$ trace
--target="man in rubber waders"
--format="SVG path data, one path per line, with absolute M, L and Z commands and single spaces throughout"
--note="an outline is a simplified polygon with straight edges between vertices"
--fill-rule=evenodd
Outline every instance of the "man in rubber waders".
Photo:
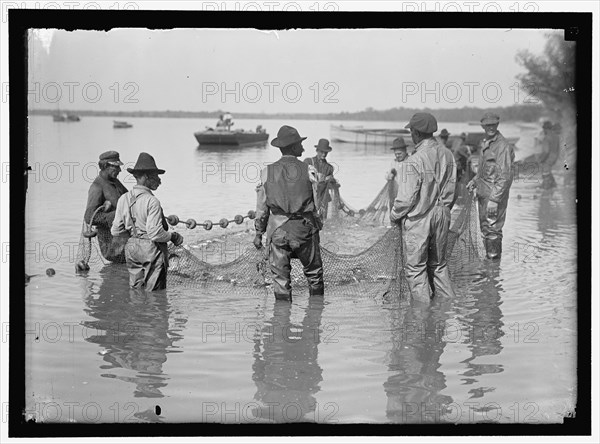
M 322 138 L 315 147 L 317 155 L 313 157 L 305 159 L 304 162 L 314 167 L 316 171 L 317 183 L 317 198 L 321 209 L 320 214 L 322 220 L 327 219 L 328 209 L 328 205 L 331 200 L 330 187 L 338 186 L 337 180 L 333 177 L 334 167 L 326 161 L 327 155 L 333 150 L 329 143 L 329 140 Z
M 513 180 L 513 165 L 515 157 L 513 148 L 498 130 L 500 117 L 493 113 L 485 113 L 481 120 L 481 125 L 486 134 L 486 138 L 482 141 L 481 153 L 477 175 L 466 185 L 469 191 L 476 189 L 480 226 L 484 241 L 487 259 L 497 260 L 501 258 L 502 248 L 502 231 L 505 221 L 510 188 Z
M 391 221 L 401 223 L 406 278 L 413 299 L 428 301 L 435 296 L 453 297 L 455 294 L 450 280 L 446 257 L 448 236 L 451 217 L 451 206 L 454 199 L 456 174 L 456 168 L 452 152 L 432 136 L 437 129 L 437 122 L 434 116 L 428 113 L 415 113 L 405 128 L 410 128 L 412 140 L 415 144 L 415 152 L 404 162 L 403 171 L 404 179 L 400 182 L 398 193 L 391 212 Z
M 312 167 L 298 159 L 304 151 L 302 142 L 307 137 L 301 137 L 295 128 L 285 125 L 280 128 L 276 138 L 271 141 L 271 145 L 280 148 L 282 156 L 277 162 L 269 165 L 261 171 L 261 182 L 257 187 L 257 206 L 255 226 L 256 232 L 254 244 L 257 249 L 262 248 L 262 236 L 266 231 L 266 245 L 269 263 L 273 279 L 273 288 L 276 299 L 292 301 L 291 274 L 291 259 L 296 258 L 301 261 L 305 275 L 308 281 L 310 296 L 323 296 L 324 290 L 323 269 L 320 248 L 319 231 L 322 227 L 317 211 L 315 200 L 317 179 L 316 173 Z
M 154 158 L 149 154 L 141 152 L 133 169 L 127 168 L 128 172 L 136 178 L 137 184 L 128 192 L 119 198 L 117 205 L 115 218 L 111 230 L 112 235 L 129 237 L 125 249 L 125 254 L 129 275 L 130 287 L 138 289 L 145 289 L 149 291 L 166 289 L 168 261 L 167 241 L 172 241 L 177 247 L 183 243 L 183 237 L 177 232 L 168 232 L 168 226 L 160 203 L 153 193 L 161 183 L 160 174 L 164 174 L 165 170 L 157 168 Z
M 119 238 L 113 238 L 110 231 L 115 215 L 116 206 L 119 198 L 128 191 L 124 185 L 119 181 L 117 177 L 121 170 L 122 163 L 118 152 L 114 151 L 108 151 L 100 154 L 98 164 L 100 171 L 98 175 L 92 183 L 88 192 L 88 199 L 84 217 L 85 223 L 89 224 L 93 215 L 93 225 L 97 227 L 98 240 L 102 256 L 109 261 L 119 263 L 125 263 L 124 247 L 125 243 Z M 97 208 L 106 205 L 104 209 L 96 212 Z M 106 202 L 110 202 L 110 206 Z

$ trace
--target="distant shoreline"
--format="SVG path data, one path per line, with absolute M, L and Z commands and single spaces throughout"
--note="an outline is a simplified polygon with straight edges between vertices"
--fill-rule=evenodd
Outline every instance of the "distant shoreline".
M 238 119 L 278 120 L 287 119 L 344 121 L 386 121 L 395 122 L 408 120 L 415 112 L 430 112 L 441 122 L 453 122 L 478 121 L 483 113 L 491 111 L 500 115 L 503 121 L 514 121 L 537 122 L 546 114 L 544 108 L 538 105 L 520 105 L 518 106 L 491 108 L 476 108 L 442 109 L 435 110 L 429 109 L 420 109 L 398 108 L 381 111 L 369 109 L 363 111 L 320 114 L 306 113 L 287 113 L 277 114 L 255 113 L 233 113 L 234 117 Z M 216 119 L 223 111 L 205 112 L 183 111 L 104 111 L 82 110 L 70 110 L 28 109 L 29 115 L 45 115 L 50 116 L 59 112 L 83 116 L 152 118 L 199 118 Z

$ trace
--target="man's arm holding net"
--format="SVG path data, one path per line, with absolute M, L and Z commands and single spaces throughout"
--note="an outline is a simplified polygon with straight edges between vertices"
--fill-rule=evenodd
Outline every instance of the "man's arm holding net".
M 258 250 L 262 247 L 262 237 L 266 230 L 269 218 L 270 211 L 267 205 L 264 184 L 267 178 L 267 170 L 266 168 L 261 171 L 261 183 L 256 187 L 257 195 L 256 217 L 255 222 L 255 228 L 256 234 L 253 243 Z
M 390 216 L 391 222 L 397 222 L 404 218 L 415 205 L 418 199 L 419 194 L 422 181 L 416 163 L 412 162 L 405 162 L 401 171 L 402 175 L 399 186 L 398 191 Z
M 85 222 L 89 224 L 92 216 L 96 209 L 103 205 L 106 200 L 102 187 L 96 183 L 93 183 L 90 187 L 88 194 L 88 199 L 84 218 Z M 107 212 L 100 210 L 94 217 L 94 225 L 103 226 L 110 228 L 111 225 L 115 216 L 115 210 Z

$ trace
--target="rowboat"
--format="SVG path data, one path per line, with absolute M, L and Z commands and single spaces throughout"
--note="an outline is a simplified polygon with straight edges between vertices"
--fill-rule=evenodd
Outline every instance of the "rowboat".
M 342 125 L 330 125 L 330 135 L 332 142 L 338 142 L 359 144 L 366 145 L 382 145 L 391 146 L 394 139 L 398 137 L 403 137 L 409 151 L 414 145 L 409 129 L 377 129 L 365 128 L 361 126 L 351 127 L 346 127 Z M 485 132 L 465 132 L 466 136 L 465 144 L 475 148 L 478 146 L 485 137 Z M 449 148 L 454 145 L 456 141 L 461 139 L 459 134 L 449 135 L 448 144 Z M 517 137 L 505 137 L 513 146 L 520 139 Z
M 365 128 L 361 126 L 349 127 L 341 125 L 330 125 L 330 137 L 332 142 L 337 142 L 361 144 L 378 145 L 385 144 L 390 146 L 394 139 L 398 137 L 403 137 L 407 145 L 412 144 L 412 140 L 410 136 L 410 131 L 406 129 L 372 128 Z

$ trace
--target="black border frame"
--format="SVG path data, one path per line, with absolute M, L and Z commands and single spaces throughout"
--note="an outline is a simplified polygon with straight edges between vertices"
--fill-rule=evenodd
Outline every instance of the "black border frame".
M 392 436 L 547 435 L 591 435 L 591 249 L 591 190 L 592 104 L 592 13 L 519 13 L 357 12 L 270 12 L 266 13 L 223 11 L 214 12 L 161 10 L 127 11 L 10 9 L 8 13 L 9 36 L 10 122 L 10 226 L 10 322 L 12 333 L 9 338 L 9 437 L 81 437 L 194 436 L 204 437 L 221 436 Z M 353 424 L 341 425 L 311 424 L 276 425 L 178 424 L 85 424 L 38 424 L 25 422 L 25 287 L 21 285 L 25 271 L 24 243 L 25 239 L 25 204 L 27 188 L 28 147 L 27 120 L 27 28 L 44 28 L 106 30 L 121 27 L 159 29 L 184 28 L 249 28 L 266 29 L 313 28 L 400 28 L 399 24 L 409 24 L 414 28 L 530 28 L 563 29 L 570 40 L 576 40 L 576 69 L 578 157 L 591 160 L 577 162 L 577 191 L 578 305 L 577 404 L 575 418 L 565 418 L 563 424 L 540 425 L 522 424 L 420 425 Z

